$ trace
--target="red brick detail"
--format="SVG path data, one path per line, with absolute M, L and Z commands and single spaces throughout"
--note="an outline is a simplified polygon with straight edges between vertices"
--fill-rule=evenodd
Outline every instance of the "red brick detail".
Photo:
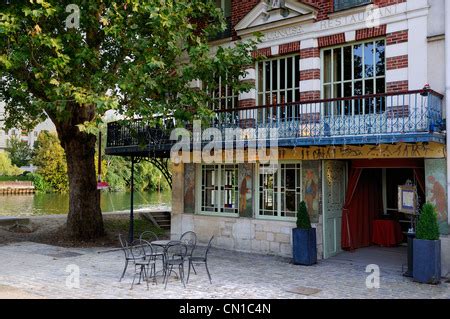
M 261 1 L 259 0 L 232 0 L 232 26 L 233 30 L 238 23 Z M 320 21 L 328 19 L 328 15 L 334 12 L 333 0 L 303 0 L 300 1 L 312 7 L 316 8 L 317 12 L 317 21 Z M 406 0 L 373 0 L 373 4 L 377 5 L 379 7 L 384 7 L 406 2 Z M 236 33 L 237 32 L 233 31 L 233 35 L 234 40 L 238 39 L 237 38 Z
M 374 28 L 369 28 L 358 30 L 356 32 L 356 41 L 359 41 L 378 37 L 385 36 L 387 32 L 387 25 L 382 25 L 382 26 Z
M 406 30 L 402 31 L 400 31 L 387 34 L 386 39 L 386 43 L 387 45 L 391 45 L 401 43 L 408 42 L 408 31 Z
M 279 54 L 282 55 L 300 51 L 300 42 L 298 41 L 294 42 L 288 43 L 287 44 L 283 44 L 279 46 Z
M 300 59 L 315 58 L 321 57 L 320 56 L 320 52 L 319 48 L 306 48 L 308 49 L 304 49 L 300 50 Z
M 318 12 L 317 17 L 317 21 L 328 19 L 328 14 L 333 12 L 334 11 L 333 6 L 333 0 L 304 0 L 300 2 L 302 2 L 306 4 L 316 8 Z
M 408 0 L 374 0 L 373 3 L 379 7 L 384 7 L 397 4 L 403 3 L 407 1 Z
M 255 59 L 256 58 L 261 56 L 270 57 L 272 56 L 272 52 L 270 46 L 269 48 L 265 48 L 259 49 L 253 52 L 252 55 Z
M 408 67 L 408 55 L 402 55 L 404 56 L 399 56 L 388 58 L 387 58 L 386 62 L 387 66 L 387 70 L 392 70 L 406 68 Z
M 346 42 L 345 35 L 345 33 L 339 33 L 341 34 L 330 35 L 332 36 L 319 37 L 318 40 L 318 44 L 319 48 L 320 48 L 337 45 L 342 44 Z
M 385 85 L 387 85 L 387 93 L 390 93 L 402 91 L 406 91 L 408 90 L 409 82 L 407 81 L 398 81 L 396 82 L 389 82 Z
M 239 107 L 243 108 L 248 107 L 252 107 L 256 106 L 256 100 L 254 99 L 248 99 L 244 100 L 240 100 L 239 103 Z
M 308 101 L 319 100 L 321 95 L 321 92 L 319 91 L 309 91 L 307 92 L 300 92 L 300 101 L 303 102 Z
M 310 69 L 312 70 L 308 70 L 300 71 L 300 79 L 301 81 L 308 80 L 315 80 L 319 79 L 320 81 L 320 69 Z

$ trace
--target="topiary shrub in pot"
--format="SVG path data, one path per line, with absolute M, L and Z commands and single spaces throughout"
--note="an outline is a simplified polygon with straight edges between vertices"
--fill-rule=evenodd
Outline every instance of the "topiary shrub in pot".
M 297 217 L 297 228 L 292 229 L 293 239 L 293 263 L 297 265 L 306 265 L 308 266 L 317 263 L 316 229 L 312 228 L 305 201 L 302 201 L 299 206 Z
M 430 203 L 426 203 L 422 208 L 416 228 L 416 238 L 414 239 L 413 250 L 413 279 L 417 282 L 431 284 L 439 284 L 441 277 L 441 244 L 436 209 L 434 205 Z

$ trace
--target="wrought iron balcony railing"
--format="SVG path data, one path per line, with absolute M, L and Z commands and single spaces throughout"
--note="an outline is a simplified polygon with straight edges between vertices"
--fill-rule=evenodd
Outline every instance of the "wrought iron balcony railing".
M 444 142 L 445 138 L 443 133 L 445 126 L 442 117 L 442 102 L 443 96 L 431 90 L 412 91 L 300 102 L 222 110 L 217 111 L 211 126 L 220 130 L 224 138 L 227 130 L 240 128 L 241 139 L 247 141 L 254 140 L 269 139 L 269 129 L 275 129 L 279 146 L 339 145 L 354 144 L 377 144 L 403 142 Z M 172 120 L 168 120 L 157 126 L 138 120 L 129 122 L 114 122 L 108 124 L 107 153 L 112 154 L 140 152 L 162 152 L 167 155 L 175 141 L 170 140 L 170 134 L 176 123 Z
M 334 0 L 334 12 L 349 9 L 355 7 L 364 5 L 372 3 L 372 1 L 370 0 Z
M 243 128 L 252 129 L 248 138 L 252 133 L 257 140 L 259 136 L 267 135 L 267 129 L 277 129 L 279 144 L 292 146 L 307 145 L 382 143 L 389 143 L 401 141 L 409 141 L 414 142 L 429 138 L 430 136 L 443 130 L 444 122 L 442 118 L 442 102 L 443 96 L 431 90 L 418 90 L 413 91 L 321 100 L 242 108 L 218 111 L 216 117 L 214 126 L 220 129 L 233 128 Z M 260 134 L 261 128 L 266 130 Z

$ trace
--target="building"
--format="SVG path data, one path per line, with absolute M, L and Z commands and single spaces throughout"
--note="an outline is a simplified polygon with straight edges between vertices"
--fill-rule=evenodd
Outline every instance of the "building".
M 4 119 L 4 113 L 5 111 L 3 102 L 0 102 L 0 152 L 5 150 L 8 145 L 8 141 L 12 136 L 19 138 L 23 141 L 27 142 L 30 147 L 33 147 L 36 141 L 38 136 L 41 131 L 49 131 L 56 132 L 56 129 L 50 119 L 47 120 L 39 124 L 31 131 L 14 128 L 6 131 L 2 128 L 2 122 Z
M 446 86 L 450 91 L 449 60 L 449 39 L 444 37 L 450 20 L 449 9 L 444 0 L 330 0 L 240 1 L 222 0 L 217 2 L 225 12 L 230 28 L 210 45 L 217 46 L 252 37 L 256 30 L 264 35 L 254 56 L 264 56 L 263 60 L 248 68 L 244 80 L 252 83 L 255 88 L 246 93 L 234 94 L 229 89 L 218 92 L 220 118 L 230 126 L 251 129 L 275 128 L 278 132 L 278 166 L 262 164 L 257 159 L 226 164 L 181 164 L 173 166 L 172 235 L 176 237 L 186 230 L 195 230 L 205 242 L 214 234 L 217 246 L 229 249 L 292 256 L 291 231 L 295 224 L 297 207 L 301 200 L 306 202 L 311 219 L 317 229 L 317 245 L 319 258 L 329 258 L 338 254 L 344 249 L 357 249 L 371 244 L 372 224 L 373 219 L 392 217 L 399 221 L 405 233 L 411 226 L 408 216 L 398 212 L 398 187 L 409 182 L 416 187 L 419 203 L 434 202 L 438 210 L 442 243 L 444 274 L 449 273 L 450 257 L 447 175 L 447 153 L 445 109 L 449 102 L 445 100 Z M 108 138 L 109 153 L 118 154 L 131 144 L 111 128 Z

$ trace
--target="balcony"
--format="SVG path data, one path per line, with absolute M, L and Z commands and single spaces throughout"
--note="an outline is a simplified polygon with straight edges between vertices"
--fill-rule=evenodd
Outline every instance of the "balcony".
M 443 96 L 431 90 L 412 91 L 384 94 L 370 95 L 263 106 L 241 108 L 217 111 L 211 126 L 220 130 L 224 137 L 227 130 L 241 128 L 235 140 L 246 143 L 264 140 L 267 143 L 269 139 L 268 131 L 274 128 L 277 134 L 278 146 L 287 147 L 322 145 L 351 145 L 432 142 L 445 143 L 444 124 L 442 117 L 442 104 Z M 141 120 L 122 124 L 117 122 L 108 124 L 107 153 L 116 155 L 145 154 L 155 154 L 161 156 L 169 156 L 171 147 L 174 143 L 170 138 L 170 133 L 175 124 L 171 121 L 157 127 L 151 127 Z
M 372 3 L 372 1 L 370 0 L 334 0 L 334 12 L 340 11 L 348 9 L 355 7 L 366 5 Z

